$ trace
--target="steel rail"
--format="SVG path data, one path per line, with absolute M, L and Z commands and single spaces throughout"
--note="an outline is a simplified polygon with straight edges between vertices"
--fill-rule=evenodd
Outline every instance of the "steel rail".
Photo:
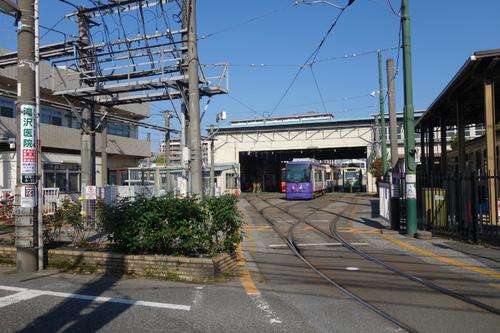
M 294 254 L 298 257 L 312 270 L 329 283 L 354 300 L 359 304 L 365 307 L 399 327 L 411 333 L 417 333 L 417 331 L 409 326 L 393 317 L 389 314 L 366 301 L 356 294 L 341 285 L 328 276 L 315 266 L 306 258 L 301 254 L 298 247 L 294 241 L 293 232 L 297 225 L 301 223 L 306 223 L 305 219 L 317 212 L 314 212 L 303 218 L 299 218 L 289 213 L 276 205 L 271 204 L 266 200 L 261 198 L 261 200 L 271 205 L 260 210 L 255 206 L 253 202 L 249 200 L 250 204 L 258 211 L 262 213 L 263 209 L 274 207 L 297 219 L 297 222 L 290 227 L 286 236 L 280 233 L 280 232 L 276 227 L 274 222 L 263 214 L 261 214 L 271 226 L 278 235 L 287 245 Z
M 500 309 L 494 307 L 461 294 L 459 294 L 449 289 L 440 286 L 434 283 L 399 269 L 377 258 L 376 258 L 357 248 L 344 239 L 337 230 L 338 221 L 343 217 L 340 213 L 336 213 L 328 211 L 323 208 L 316 208 L 308 206 L 310 208 L 315 209 L 318 211 L 327 213 L 336 217 L 331 221 L 329 228 L 330 234 L 326 232 L 312 223 L 305 220 L 303 222 L 312 227 L 316 230 L 341 243 L 345 247 L 352 252 L 374 263 L 383 267 L 388 270 L 412 281 L 423 285 L 429 288 L 459 300 L 478 307 L 489 312 L 500 315 Z M 288 212 L 287 211 L 286 213 L 296 218 L 298 217 Z

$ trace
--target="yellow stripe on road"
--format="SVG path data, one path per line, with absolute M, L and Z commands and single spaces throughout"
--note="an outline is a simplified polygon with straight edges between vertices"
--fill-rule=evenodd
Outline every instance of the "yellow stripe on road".
M 426 250 L 417 247 L 402 241 L 396 239 L 390 236 L 382 234 L 377 234 L 381 237 L 390 242 L 410 250 L 424 256 L 432 258 L 441 262 L 467 270 L 492 277 L 500 279 L 500 273 L 484 268 L 467 264 L 463 262 L 453 259 L 446 257 L 441 256 Z
M 238 263 L 240 274 L 240 282 L 248 296 L 249 295 L 260 295 L 260 291 L 257 288 L 253 280 L 249 271 L 246 266 L 246 263 L 242 247 L 241 243 L 237 249 Z M 255 251 L 255 245 L 251 229 L 248 225 L 249 224 L 245 224 L 245 233 L 247 237 L 247 242 L 249 251 Z

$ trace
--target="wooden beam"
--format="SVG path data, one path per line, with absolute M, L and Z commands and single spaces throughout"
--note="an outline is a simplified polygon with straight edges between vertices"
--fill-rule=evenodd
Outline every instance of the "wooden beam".
M 494 176 L 496 175 L 496 125 L 495 102 L 495 90 L 494 81 L 491 79 L 485 79 L 484 84 L 485 119 L 486 137 L 487 165 L 487 172 L 490 177 L 488 180 L 489 206 L 489 215 L 491 224 L 496 226 L 498 221 L 496 180 Z

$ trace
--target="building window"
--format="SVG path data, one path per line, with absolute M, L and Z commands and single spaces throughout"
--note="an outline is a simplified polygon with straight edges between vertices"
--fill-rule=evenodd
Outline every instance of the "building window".
M 14 103 L 12 100 L 0 99 L 0 116 L 14 118 Z
M 236 175 L 233 173 L 227 173 L 226 176 L 226 189 L 233 189 L 237 188 L 237 182 Z
M 42 107 L 41 112 L 41 123 L 49 124 L 58 126 L 62 126 L 62 112 L 55 109 L 46 107 Z
M 58 187 L 61 192 L 80 192 L 79 177 L 80 179 L 80 168 L 79 164 L 44 164 L 44 187 L 50 187 L 48 188 Z
M 483 124 L 476 124 L 475 127 L 475 135 L 477 136 L 481 136 L 485 134 L 485 129 Z
M 130 126 L 126 124 L 110 123 L 108 123 L 108 134 L 113 135 L 125 137 L 130 137 Z

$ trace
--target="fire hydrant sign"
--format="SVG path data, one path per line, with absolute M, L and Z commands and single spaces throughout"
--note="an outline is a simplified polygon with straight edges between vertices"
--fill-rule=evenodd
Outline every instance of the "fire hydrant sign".
M 21 133 L 20 137 L 21 165 L 21 184 L 36 184 L 36 148 L 35 127 L 34 106 L 30 105 L 21 105 L 20 112 L 20 129 Z

